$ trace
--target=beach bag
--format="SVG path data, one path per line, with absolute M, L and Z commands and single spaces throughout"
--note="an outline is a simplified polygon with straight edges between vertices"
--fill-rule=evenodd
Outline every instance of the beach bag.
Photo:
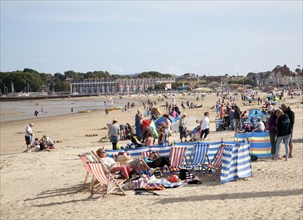
M 186 169 L 180 169 L 179 179 L 181 180 L 192 179 L 193 177 L 193 171 L 190 171 Z
M 251 154 L 250 157 L 251 157 L 251 161 L 257 161 L 258 160 L 258 156 Z

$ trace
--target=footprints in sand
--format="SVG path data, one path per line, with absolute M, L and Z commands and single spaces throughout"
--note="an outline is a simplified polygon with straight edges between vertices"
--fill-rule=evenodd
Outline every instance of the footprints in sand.
M 85 137 L 93 137 L 98 136 L 98 134 L 85 134 Z

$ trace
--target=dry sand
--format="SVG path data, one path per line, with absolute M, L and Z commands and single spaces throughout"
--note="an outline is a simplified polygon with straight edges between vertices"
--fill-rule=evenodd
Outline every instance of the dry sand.
M 33 119 L 35 136 L 40 137 L 44 134 L 62 142 L 56 144 L 56 150 L 50 152 L 20 153 L 25 150 L 24 135 L 24 128 L 31 121 L 27 120 L 1 123 L 1 161 L 0 165 L 1 177 L 1 219 L 144 219 L 303 219 L 303 182 L 302 113 L 302 107 L 299 103 L 301 98 L 293 99 L 286 97 L 286 103 L 290 104 L 296 115 L 295 131 L 294 136 L 294 157 L 288 161 L 273 161 L 269 159 L 265 159 L 252 163 L 253 175 L 247 181 L 241 180 L 221 185 L 216 181 L 210 181 L 208 177 L 202 177 L 202 185 L 188 185 L 174 189 L 168 189 L 158 192 L 161 196 L 143 195 L 134 195 L 134 191 L 126 191 L 127 196 L 112 195 L 100 200 L 100 194 L 94 194 L 91 198 L 90 193 L 82 191 L 82 182 L 85 175 L 85 171 L 77 155 L 104 146 L 108 149 L 112 147 L 108 141 L 100 143 L 100 138 L 106 136 L 107 130 L 101 129 L 114 118 L 118 118 L 119 124 L 128 122 L 133 125 L 135 112 L 137 108 L 143 109 L 143 106 L 136 107 L 130 112 L 115 111 L 106 116 L 104 112 L 81 113 L 70 115 Z M 215 111 L 210 109 L 218 98 L 209 94 L 203 101 L 193 101 L 198 104 L 203 104 L 203 109 L 186 110 L 187 115 L 194 116 L 199 119 L 204 111 L 210 111 L 211 125 L 211 132 L 208 141 L 232 140 L 234 133 L 229 131 L 215 132 Z M 177 99 L 177 103 L 188 100 L 192 101 L 193 97 L 179 95 Z M 240 100 L 236 100 L 242 111 L 255 106 L 243 106 Z M 174 134 L 173 139 L 178 141 L 178 134 Z M 87 135 L 98 134 L 98 136 L 87 137 Z M 134 97 L 124 97 L 131 101 Z M 157 95 L 150 98 L 155 99 Z M 163 105 L 164 101 L 158 104 Z M 145 97 L 141 96 L 141 101 Z M 282 155 L 284 150 L 282 146 Z

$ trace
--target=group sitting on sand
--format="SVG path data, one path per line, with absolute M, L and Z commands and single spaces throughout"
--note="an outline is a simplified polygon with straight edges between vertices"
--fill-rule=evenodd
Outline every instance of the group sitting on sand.
M 41 139 L 37 138 L 36 138 L 33 140 L 34 135 L 32 127 L 35 125 L 32 123 L 28 123 L 30 124 L 26 126 L 25 131 L 25 139 L 27 147 L 26 152 L 34 152 L 51 149 L 55 149 L 54 145 L 54 141 L 49 137 L 45 135 L 43 135 Z

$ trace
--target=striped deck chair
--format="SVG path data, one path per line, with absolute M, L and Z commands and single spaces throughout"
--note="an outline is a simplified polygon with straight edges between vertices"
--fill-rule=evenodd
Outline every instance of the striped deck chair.
M 116 189 L 122 193 L 121 195 L 126 195 L 123 189 L 122 188 L 122 184 L 127 180 L 121 179 L 115 179 L 113 176 L 101 161 L 99 162 L 92 162 L 88 163 L 89 166 L 92 171 L 93 176 L 93 180 L 91 186 L 91 195 L 93 195 L 93 189 L 94 179 L 96 179 L 100 184 L 100 186 L 98 190 L 102 189 L 102 187 L 106 187 L 106 192 L 102 197 L 102 198 L 107 195 L 112 194 Z
M 232 147 L 232 145 L 228 145 L 222 144 L 219 148 L 218 150 L 214 156 L 213 160 L 209 163 L 204 165 L 209 169 L 207 170 L 215 170 L 215 171 L 212 177 L 212 180 L 214 180 L 216 176 L 218 176 L 220 174 L 222 167 L 222 163 L 224 148 L 227 147 Z
M 203 168 L 203 166 L 207 157 L 207 153 L 209 148 L 209 144 L 199 143 L 198 144 L 194 146 L 192 154 L 190 157 L 190 162 L 185 166 L 188 168 L 192 168 L 194 171 L 195 169 L 196 168 Z
M 176 171 L 179 170 L 180 170 L 181 166 L 182 168 L 184 164 L 183 164 L 185 157 L 186 152 L 187 150 L 187 146 L 180 146 L 176 147 L 171 147 L 170 154 L 170 158 L 171 168 Z
M 87 159 L 86 155 L 78 155 L 82 163 L 84 168 L 85 168 L 86 172 L 86 174 L 83 185 L 83 190 L 85 187 L 85 186 L 87 179 L 90 173 L 91 175 L 92 173 L 92 171 L 89 165 L 88 164 L 89 160 Z
M 145 157 L 149 157 L 152 152 L 156 152 L 158 154 L 160 153 L 157 151 L 144 151 L 146 152 L 142 152 L 141 156 L 144 160 Z

